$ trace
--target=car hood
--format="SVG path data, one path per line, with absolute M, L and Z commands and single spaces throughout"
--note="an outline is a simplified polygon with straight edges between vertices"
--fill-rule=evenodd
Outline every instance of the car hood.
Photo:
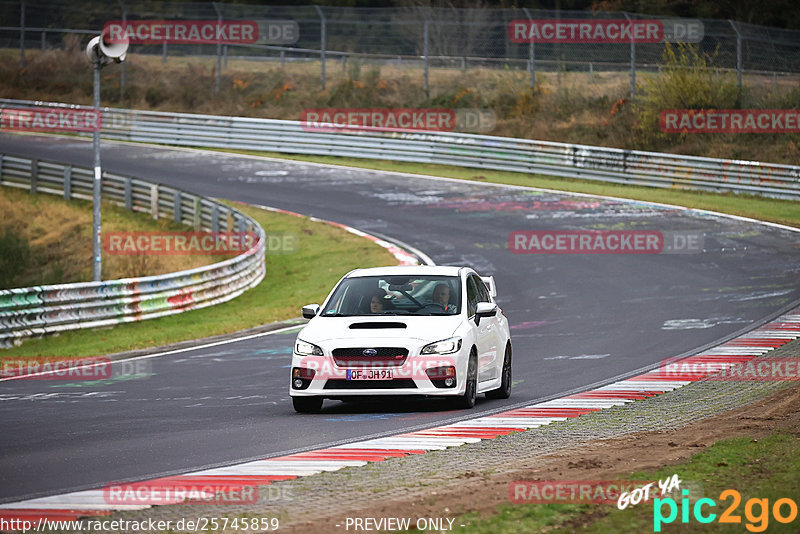
M 343 340 L 355 339 L 406 338 L 416 339 L 426 342 L 433 342 L 451 337 L 463 320 L 460 314 L 448 316 L 365 316 L 343 317 L 317 317 L 311 320 L 298 335 L 299 338 L 312 343 L 336 339 Z

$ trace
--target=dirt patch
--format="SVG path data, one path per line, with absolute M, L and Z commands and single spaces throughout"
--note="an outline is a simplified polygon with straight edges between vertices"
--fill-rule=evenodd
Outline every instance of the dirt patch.
M 683 461 L 719 440 L 737 437 L 760 438 L 779 431 L 800 435 L 800 384 L 783 390 L 750 405 L 693 423 L 678 430 L 638 433 L 619 438 L 590 441 L 576 449 L 542 456 L 510 458 L 507 468 L 468 472 L 453 479 L 451 483 L 424 490 L 412 496 L 406 493 L 396 499 L 381 498 L 380 502 L 373 502 L 361 507 L 341 510 L 335 516 L 315 517 L 312 511 L 306 518 L 306 522 L 285 527 L 287 532 L 321 533 L 343 530 L 344 517 L 454 517 L 467 512 L 490 513 L 499 505 L 509 502 L 509 484 L 516 480 L 598 480 L 621 477 L 634 471 L 654 470 Z

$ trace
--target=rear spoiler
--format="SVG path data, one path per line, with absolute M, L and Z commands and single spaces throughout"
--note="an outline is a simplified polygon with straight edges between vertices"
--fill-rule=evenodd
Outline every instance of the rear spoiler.
M 493 276 L 480 277 L 486 286 L 488 290 L 491 297 L 495 298 L 497 294 L 496 289 L 495 281 Z

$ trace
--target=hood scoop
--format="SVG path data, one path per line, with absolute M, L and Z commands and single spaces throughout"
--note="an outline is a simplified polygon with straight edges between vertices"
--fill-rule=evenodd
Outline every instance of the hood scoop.
M 375 321 L 373 322 L 361 322 L 353 323 L 348 327 L 351 329 L 362 329 L 366 330 L 381 329 L 405 329 L 407 324 L 400 322 L 379 322 Z

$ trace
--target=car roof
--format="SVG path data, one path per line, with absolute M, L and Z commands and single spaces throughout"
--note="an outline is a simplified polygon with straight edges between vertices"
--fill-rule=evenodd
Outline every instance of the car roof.
M 413 266 L 401 266 L 381 267 L 358 269 L 350 272 L 347 277 L 383 276 L 392 275 L 426 275 L 449 276 L 458 276 L 460 271 L 465 267 L 451 266 L 441 266 L 415 265 Z

